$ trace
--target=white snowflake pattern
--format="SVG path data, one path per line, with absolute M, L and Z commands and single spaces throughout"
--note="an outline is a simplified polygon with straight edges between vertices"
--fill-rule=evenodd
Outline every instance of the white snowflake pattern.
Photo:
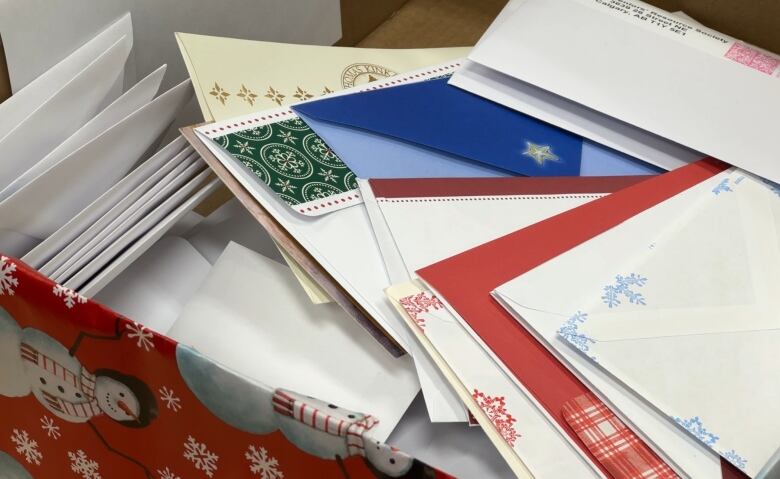
M 275 182 L 275 186 L 279 187 L 283 193 L 286 192 L 291 191 L 289 192 L 294 192 L 297 187 L 296 185 L 292 185 L 290 180 L 286 180 L 278 179 L 276 183 Z
M 28 463 L 32 464 L 41 465 L 42 455 L 38 448 L 38 443 L 34 439 L 30 438 L 28 432 L 24 430 L 13 429 L 13 433 L 11 436 L 11 441 L 16 445 L 15 449 L 18 454 L 23 457 Z
M 318 174 L 318 175 L 323 177 L 323 181 L 328 182 L 332 181 L 335 183 L 339 177 L 340 176 L 333 173 L 332 169 L 327 170 L 323 169 L 322 168 Z
M 277 136 L 281 139 L 283 143 L 288 143 L 295 144 L 298 138 L 295 136 L 290 132 L 285 131 L 281 131 Z
M 269 455 L 266 449 L 262 447 L 257 447 L 250 445 L 245 455 L 246 459 L 250 461 L 250 472 L 258 475 L 263 479 L 284 479 L 284 474 L 279 468 L 279 464 L 277 459 Z
M 18 279 L 14 277 L 13 273 L 15 273 L 17 268 L 16 264 L 10 261 L 8 257 L 4 256 L 0 256 L 0 295 L 7 295 L 12 296 L 15 292 L 15 288 L 18 287 Z
M 198 442 L 194 437 L 188 436 L 187 440 L 184 444 L 184 458 L 192 462 L 197 470 L 201 470 L 209 477 L 213 477 L 214 473 L 217 469 L 217 463 L 219 456 L 208 450 L 207 446 L 203 443 Z
M 64 303 L 68 309 L 72 309 L 76 304 L 84 304 L 87 302 L 87 298 L 71 289 L 58 284 L 53 287 L 53 294 L 57 297 L 62 298 Z
M 170 471 L 168 467 L 167 467 L 163 470 L 158 469 L 157 471 L 160 477 L 160 479 L 179 479 L 181 478 L 171 471 Z
M 71 462 L 71 470 L 75 473 L 81 476 L 82 479 L 101 479 L 101 475 L 99 473 L 99 464 L 95 461 L 89 458 L 83 450 L 79 449 L 75 453 L 69 451 L 67 454 Z
M 252 154 L 253 151 L 255 147 L 251 146 L 250 146 L 248 141 L 240 142 L 240 141 L 236 143 L 236 147 L 239 151 L 239 153 L 244 154 Z
M 132 339 L 136 339 L 136 347 L 145 349 L 147 352 L 154 348 L 154 344 L 152 340 L 153 336 L 152 332 L 147 329 L 142 325 L 134 321 L 132 324 L 127 324 L 126 329 L 130 331 L 128 334 L 128 338 Z
M 55 423 L 53 419 L 47 416 L 43 416 L 40 420 L 41 424 L 41 428 L 47 433 L 47 436 L 56 440 L 61 436 L 60 429 Z
M 164 386 L 158 390 L 160 395 L 160 399 L 164 402 L 167 408 L 177 412 L 182 408 L 180 398 L 175 395 L 173 390 Z

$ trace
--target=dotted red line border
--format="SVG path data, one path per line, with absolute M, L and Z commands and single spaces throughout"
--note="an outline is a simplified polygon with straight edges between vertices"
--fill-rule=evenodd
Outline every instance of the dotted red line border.
M 603 196 L 598 194 L 584 194 L 582 195 L 577 194 L 573 195 L 512 195 L 468 197 L 444 197 L 422 198 L 376 198 L 377 202 L 398 203 L 412 203 L 435 202 L 454 202 L 477 201 L 508 200 L 527 200 L 550 199 L 571 199 L 592 198 L 597 199 Z
M 338 206 L 343 203 L 353 202 L 362 199 L 358 193 L 353 193 L 355 194 L 350 195 L 345 198 L 335 199 L 328 200 L 328 198 L 323 199 L 323 201 L 318 205 L 312 205 L 305 208 L 299 208 L 298 211 L 304 214 L 308 212 L 316 211 L 320 209 L 327 209 L 331 207 Z
M 284 111 L 244 120 L 220 127 L 216 127 L 210 130 L 204 131 L 208 135 L 224 133 L 230 133 L 232 129 L 247 126 L 252 126 L 253 123 L 263 123 L 268 120 L 272 120 L 285 117 L 294 114 L 293 110 L 289 109 Z M 460 66 L 459 61 L 451 64 L 410 75 L 394 80 L 390 80 L 377 85 L 373 85 L 360 91 L 362 92 L 375 90 L 391 86 L 403 84 L 414 78 L 423 78 L 435 74 L 444 73 Z

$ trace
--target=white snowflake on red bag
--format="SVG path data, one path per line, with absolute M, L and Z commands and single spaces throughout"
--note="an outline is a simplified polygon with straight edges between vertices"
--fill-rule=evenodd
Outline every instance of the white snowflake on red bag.
M 173 410 L 171 411 L 178 412 L 181 408 L 181 402 L 180 398 L 176 396 L 173 390 L 164 386 L 158 390 L 160 397 L 161 401 L 164 402 L 167 408 Z
M 129 332 L 127 336 L 131 339 L 136 339 L 136 347 L 145 349 L 147 352 L 154 348 L 154 344 L 152 340 L 153 336 L 153 333 L 137 322 L 126 325 L 126 328 Z
M 87 298 L 71 289 L 58 284 L 53 287 L 53 294 L 57 297 L 61 297 L 64 303 L 68 309 L 72 309 L 76 304 L 83 304 L 87 302 Z
M 84 451 L 79 449 L 75 452 L 68 452 L 67 454 L 71 462 L 71 470 L 75 473 L 81 476 L 82 479 L 101 479 L 101 475 L 99 473 L 99 464 L 95 461 L 89 458 Z
M 43 416 L 40 420 L 41 424 L 41 428 L 46 432 L 48 437 L 55 439 L 55 440 L 59 438 L 61 434 L 59 428 L 55 423 L 53 419 L 47 416 Z
M 167 467 L 163 470 L 157 470 L 160 479 L 179 479 L 181 478 L 171 471 L 170 471 L 168 467 Z
M 184 458 L 192 462 L 197 470 L 201 470 L 209 477 L 213 477 L 214 473 L 217 469 L 217 463 L 219 456 L 211 452 L 204 443 L 200 443 L 190 435 L 184 445 Z
M 438 310 L 444 308 L 443 304 L 439 299 L 428 292 L 421 292 L 417 294 L 408 296 L 400 299 L 399 303 L 420 328 L 424 330 L 425 324 L 425 318 L 420 316 L 421 314 L 430 312 L 432 310 Z
M 278 469 L 279 464 L 277 459 L 269 455 L 266 449 L 262 447 L 257 447 L 250 445 L 247 452 L 245 454 L 246 459 L 250 461 L 250 471 L 254 474 L 260 475 L 261 479 L 284 479 L 284 473 Z
M 39 465 L 41 464 L 42 454 L 39 450 L 37 441 L 30 438 L 28 432 L 24 430 L 13 429 L 13 433 L 11 436 L 11 440 L 15 445 L 16 452 L 25 459 L 27 463 Z
M 491 396 L 479 391 L 475 389 L 472 394 L 472 396 L 494 425 L 497 430 L 508 444 L 513 447 L 516 440 L 519 435 L 514 427 L 516 420 L 507 410 L 504 396 Z
M 7 295 L 12 296 L 15 292 L 15 288 L 18 287 L 18 279 L 14 277 L 13 273 L 15 273 L 17 268 L 16 264 L 10 261 L 8 257 L 4 256 L 0 256 L 0 295 Z

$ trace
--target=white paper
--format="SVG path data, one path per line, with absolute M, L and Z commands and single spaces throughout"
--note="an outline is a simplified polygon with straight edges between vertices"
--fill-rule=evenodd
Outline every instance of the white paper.
M 93 298 L 120 314 L 132 319 L 161 334 L 166 334 L 188 301 L 195 293 L 212 268 L 211 264 L 196 251 L 188 241 L 178 237 L 170 236 L 162 238 L 141 255 Z
M 756 49 L 717 32 L 700 27 L 636 0 L 628 2 L 609 2 L 594 0 L 527 0 L 473 50 L 469 59 L 485 67 L 525 82 L 636 127 L 705 153 L 776 181 L 780 181 L 780 167 L 775 158 L 774 135 L 780 103 L 779 83 L 780 57 Z M 674 74 L 670 74 L 669 65 L 674 65 Z
M 54 232 L 76 214 L 105 192 L 126 174 L 152 144 L 172 122 L 181 106 L 192 97 L 191 84 L 187 81 L 163 94 L 54 166 L 5 200 L 0 203 L 0 223 L 4 227 L 42 239 Z
M 109 244 L 84 266 L 71 276 L 61 281 L 65 286 L 75 290 L 79 289 L 110 261 L 129 245 L 147 232 L 164 218 L 181 205 L 184 200 L 203 186 L 203 182 L 212 172 L 207 169 L 187 182 L 184 186 L 177 190 L 118 238 Z
M 96 115 L 106 101 L 111 101 L 116 97 L 107 97 L 115 80 L 120 77 L 123 71 L 123 66 L 131 47 L 131 42 L 126 36 L 110 47 L 33 112 L 0 140 L 0 188 L 4 188 L 12 181 L 39 161 Z
M 372 435 L 378 440 L 386 439 L 420 388 L 409 357 L 393 358 L 359 325 L 335 304 L 313 305 L 307 298 L 288 268 L 233 243 L 223 253 L 206 281 L 168 333 L 173 339 L 192 346 L 209 357 L 255 380 L 316 397 L 323 397 L 349 409 L 370 412 L 381 420 Z
M 141 194 L 136 191 L 145 191 L 144 182 L 158 174 L 165 174 L 165 164 L 185 148 L 189 148 L 183 137 L 178 137 L 140 165 L 77 215 L 22 258 L 27 264 L 39 270 L 58 253 L 69 247 L 78 236 L 91 227 L 113 208 L 117 204 L 134 195 Z M 65 256 L 69 256 L 73 252 L 68 252 Z
M 139 82 L 75 132 L 41 160 L 36 163 L 7 186 L 4 190 L 0 191 L 0 201 L 6 198 L 57 163 L 102 133 L 110 127 L 123 119 L 152 100 L 157 93 L 167 67 L 163 66 Z
M 203 185 L 190 197 L 182 203 L 139 238 L 82 288 L 80 292 L 86 296 L 91 296 L 98 293 L 126 268 L 160 239 L 166 233 L 171 230 L 194 208 L 200 203 L 220 185 L 219 180 L 215 178 Z

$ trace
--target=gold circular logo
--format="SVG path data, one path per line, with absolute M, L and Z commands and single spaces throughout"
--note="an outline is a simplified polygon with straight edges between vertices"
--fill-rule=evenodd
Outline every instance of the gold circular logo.
M 342 87 L 347 88 L 396 75 L 396 72 L 379 65 L 364 63 L 355 63 L 346 67 L 342 73 Z

